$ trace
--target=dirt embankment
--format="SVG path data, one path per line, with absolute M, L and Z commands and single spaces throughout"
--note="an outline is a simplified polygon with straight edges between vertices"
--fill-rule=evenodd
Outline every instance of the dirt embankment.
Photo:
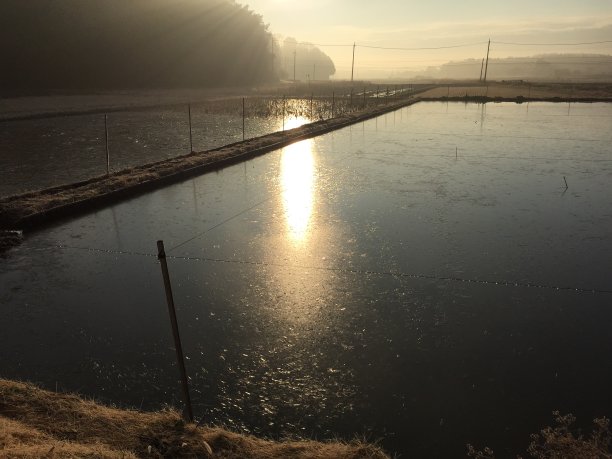
M 74 395 L 49 392 L 30 384 L 0 379 L 0 457 L 21 458 L 160 458 L 164 457 L 233 458 L 290 458 L 388 459 L 387 455 L 378 447 L 357 440 L 351 443 L 333 442 L 320 442 L 304 440 L 271 441 L 231 432 L 220 428 L 184 423 L 177 411 L 143 412 L 110 408 Z

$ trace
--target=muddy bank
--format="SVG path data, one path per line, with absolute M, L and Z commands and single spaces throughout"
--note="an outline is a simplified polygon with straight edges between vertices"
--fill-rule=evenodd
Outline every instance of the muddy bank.
M 143 412 L 107 407 L 74 395 L 45 391 L 31 384 L 0 379 L 0 457 L 38 458 L 43 457 L 66 458 L 70 457 L 145 458 L 179 457 L 220 458 L 292 458 L 387 459 L 387 455 L 378 447 L 358 441 L 349 443 L 337 442 L 321 442 L 304 440 L 271 441 L 240 434 L 216 427 L 184 423 L 177 411 L 170 409 L 158 412 Z
M 193 153 L 178 157 L 145 165 L 138 166 L 76 183 L 46 189 L 0 199 L 0 229 L 19 229 L 30 228 L 81 212 L 90 211 L 95 208 L 197 175 L 224 167 L 281 148 L 297 141 L 316 136 L 368 119 L 416 102 L 416 99 L 407 99 L 351 114 L 312 123 L 293 129 L 270 134 L 206 151 Z

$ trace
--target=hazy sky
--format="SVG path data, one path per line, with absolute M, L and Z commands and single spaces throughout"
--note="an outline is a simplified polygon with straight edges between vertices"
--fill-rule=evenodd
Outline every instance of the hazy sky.
M 406 69 L 423 68 L 453 59 L 474 58 L 481 59 L 486 53 L 486 41 L 530 43 L 568 43 L 602 41 L 612 41 L 612 0 L 486 0 L 251 0 L 237 0 L 263 16 L 272 33 L 294 37 L 301 41 L 324 44 L 352 44 L 388 47 L 438 47 L 477 43 L 481 44 L 453 49 L 404 51 L 357 48 L 355 60 L 355 79 L 388 76 Z M 612 43 L 593 45 L 567 46 L 517 46 L 493 43 L 491 47 L 491 57 L 523 56 L 553 52 L 586 52 L 612 54 Z M 352 48 L 320 46 L 336 63 L 337 78 L 350 78 Z

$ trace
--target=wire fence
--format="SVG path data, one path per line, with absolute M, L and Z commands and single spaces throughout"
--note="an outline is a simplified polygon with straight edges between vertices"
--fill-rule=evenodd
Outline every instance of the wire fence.
M 290 263 L 275 263 L 260 261 L 206 257 L 186 255 L 177 256 L 167 254 L 185 243 L 181 243 L 166 252 L 166 258 L 183 262 L 200 262 L 245 265 L 260 267 L 279 267 L 288 269 L 329 271 L 362 276 L 378 276 L 427 280 L 434 280 L 448 282 L 468 283 L 478 285 L 492 285 L 502 287 L 514 287 L 597 294 L 612 294 L 612 290 L 581 286 L 548 284 L 535 281 L 499 279 L 489 279 L 482 277 L 462 277 L 450 275 L 399 271 L 395 270 L 390 271 L 367 269 L 359 269 L 348 267 L 338 267 L 307 265 L 298 265 Z M 121 256 L 130 256 L 152 258 L 157 259 L 158 254 L 153 253 L 125 250 L 118 250 L 59 244 L 44 249 L 46 250 L 76 250 L 88 252 L 92 254 L 107 254 Z M 197 235 L 185 242 L 188 242 L 201 235 Z
M 317 93 L 293 95 L 238 97 L 187 104 L 107 112 L 45 116 L 30 116 L 3 120 L 0 124 L 0 169 L 4 172 L 0 188 L 1 197 L 75 182 L 141 165 L 185 155 L 193 151 L 204 151 L 268 134 L 297 127 L 307 123 L 332 118 L 411 97 L 416 89 L 411 85 L 375 85 L 368 83 L 361 86 L 339 87 Z

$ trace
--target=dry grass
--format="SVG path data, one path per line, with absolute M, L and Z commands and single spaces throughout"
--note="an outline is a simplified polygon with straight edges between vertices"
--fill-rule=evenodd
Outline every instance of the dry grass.
M 0 379 L 0 457 L 13 458 L 95 458 L 160 458 L 164 457 L 233 458 L 335 458 L 356 459 L 361 458 L 384 459 L 388 457 L 382 450 L 375 446 L 357 441 L 350 443 L 309 441 L 305 440 L 276 442 L 239 434 L 215 427 L 199 427 L 183 422 L 178 412 L 171 410 L 149 413 L 106 407 L 73 395 L 49 392 L 30 384 Z

